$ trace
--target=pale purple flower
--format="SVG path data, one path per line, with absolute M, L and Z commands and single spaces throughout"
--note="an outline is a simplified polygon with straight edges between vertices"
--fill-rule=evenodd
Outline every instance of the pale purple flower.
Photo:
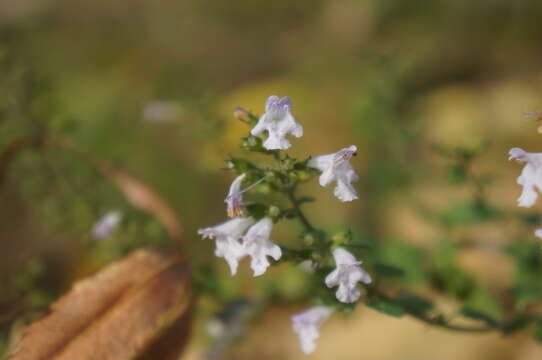
M 357 154 L 357 147 L 352 145 L 335 153 L 313 157 L 308 161 L 308 166 L 319 170 L 321 174 L 319 178 L 319 182 L 321 186 L 326 187 L 335 180 L 336 182 L 336 186 L 334 190 L 334 195 L 341 201 L 346 202 L 354 200 L 358 198 L 355 190 L 351 183 L 357 181 L 359 178 L 353 169 L 350 163 L 350 159 Z
M 325 277 L 325 282 L 328 288 L 338 286 L 336 293 L 336 298 L 343 303 L 352 303 L 358 300 L 360 296 L 360 291 L 357 285 L 358 281 L 369 285 L 372 281 L 371 276 L 363 269 L 360 266 L 362 262 L 357 260 L 353 255 L 344 248 L 338 247 L 333 252 L 333 257 L 337 268 Z
M 536 231 L 535 229 L 534 235 L 539 238 L 542 239 L 542 229 L 537 229 Z
M 271 219 L 266 217 L 260 220 L 249 229 L 243 238 L 243 245 L 246 252 L 251 258 L 251 267 L 255 277 L 264 274 L 270 264 L 267 258 L 269 256 L 276 260 L 279 260 L 282 254 L 280 247 L 270 240 L 270 234 L 272 230 L 273 223 Z
M 247 229 L 255 222 L 253 218 L 236 217 L 216 226 L 198 230 L 198 234 L 202 235 L 203 238 L 208 238 L 215 239 L 216 247 L 215 252 L 215 256 L 224 258 L 229 265 L 232 275 L 236 275 L 238 264 L 240 259 L 247 255 L 244 247 L 239 241 Z
M 229 192 L 224 202 L 227 204 L 227 211 L 228 217 L 232 217 L 241 216 L 245 206 L 243 202 L 242 196 L 241 185 L 243 181 L 247 174 L 242 174 L 235 178 L 230 187 Z
M 112 211 L 108 212 L 94 224 L 92 231 L 94 237 L 100 240 L 104 240 L 110 237 L 115 228 L 117 227 L 121 220 L 122 216 L 119 211 Z
M 289 97 L 280 98 L 275 95 L 268 97 L 265 108 L 265 112 L 260 118 L 257 124 L 251 131 L 251 135 L 258 136 L 266 130 L 269 135 L 262 145 L 269 150 L 284 150 L 289 148 L 291 144 L 285 136 L 291 134 L 299 139 L 303 134 L 303 127 L 297 123 L 295 119 L 291 114 L 291 102 Z
M 316 347 L 315 342 L 319 336 L 319 328 L 324 321 L 333 313 L 333 309 L 325 306 L 314 306 L 305 311 L 292 316 L 292 325 L 299 338 L 301 348 L 304 353 L 307 354 L 313 353 Z
M 259 180 L 247 187 L 241 190 L 241 186 L 243 181 L 246 175 L 242 174 L 235 178 L 230 186 L 228 194 L 225 199 L 225 202 L 227 206 L 227 211 L 228 217 L 233 217 L 242 216 L 245 208 L 245 205 L 242 198 L 242 194 L 247 191 L 251 189 L 260 183 L 265 179 L 263 178 Z
M 538 191 L 542 191 L 542 153 L 529 153 L 519 148 L 512 148 L 509 153 L 509 160 L 515 160 L 519 162 L 526 162 L 521 174 L 517 179 L 517 183 L 523 186 L 523 189 L 521 195 L 518 199 L 518 206 L 525 207 L 531 207 L 536 201 L 538 197 Z

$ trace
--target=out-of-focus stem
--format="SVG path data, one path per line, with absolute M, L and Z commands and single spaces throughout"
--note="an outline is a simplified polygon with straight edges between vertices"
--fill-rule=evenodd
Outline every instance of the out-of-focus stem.
M 307 231 L 308 232 L 313 233 L 317 231 L 317 230 L 310 222 L 304 214 L 299 205 L 299 203 L 295 195 L 295 188 L 289 188 L 286 193 L 294 208 L 300 220 L 304 226 Z

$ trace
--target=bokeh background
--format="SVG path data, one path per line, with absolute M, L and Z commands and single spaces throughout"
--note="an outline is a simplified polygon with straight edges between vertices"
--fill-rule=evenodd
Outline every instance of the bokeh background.
M 151 0 L 0 0 L 0 144 L 2 148 L 21 136 L 52 132 L 68 137 L 81 147 L 133 173 L 168 200 L 181 220 L 185 250 L 195 269 L 213 264 L 213 242 L 199 240 L 196 229 L 224 220 L 223 198 L 233 174 L 224 170 L 227 156 L 247 155 L 238 146 L 247 126 L 232 115 L 236 105 L 260 114 L 268 95 L 291 96 L 294 115 L 305 128 L 304 138 L 294 140 L 291 154 L 301 157 L 332 152 L 354 143 L 360 150 L 353 164 L 360 174 L 359 201 L 344 205 L 313 181 L 302 190 L 318 200 L 305 208 L 314 222 L 331 231 L 348 226 L 357 234 L 382 243 L 386 258 L 411 268 L 406 284 L 441 300 L 443 308 L 455 306 L 455 301 L 430 289 L 428 275 L 415 269 L 421 259 L 445 241 L 450 243 L 475 242 L 475 246 L 458 247 L 458 265 L 495 294 L 511 286 L 518 273 L 513 258 L 494 248 L 512 246 L 519 230 L 530 243 L 538 209 L 523 211 L 531 223 L 480 221 L 469 206 L 473 188 L 448 178 L 454 161 L 434 148 L 483 148 L 470 169 L 489 178 L 483 194 L 496 209 L 513 209 L 520 190 L 515 181 L 521 167 L 507 161 L 507 150 L 514 145 L 530 151 L 542 151 L 536 120 L 522 115 L 542 109 L 542 25 L 542 2 L 535 0 L 502 1 L 284 0 L 265 1 Z M 173 245 L 161 225 L 126 202 L 115 187 L 74 154 L 47 150 L 26 152 L 12 164 L 0 194 L 0 273 L 2 280 L 0 303 L 3 347 L 20 324 L 35 318 L 76 280 L 91 274 L 105 264 L 139 246 Z M 358 305 L 351 317 L 337 316 L 325 324 L 314 359 L 438 360 L 453 359 L 529 360 L 542 358 L 542 348 L 526 333 L 505 337 L 494 334 L 457 334 L 435 329 L 408 318 L 395 319 Z M 247 264 L 243 262 L 240 276 L 230 280 L 225 264 L 216 262 L 222 295 L 228 300 L 244 296 L 255 301 L 272 295 L 281 299 L 248 324 L 231 346 L 219 347 L 220 359 L 303 359 L 288 318 L 302 307 L 307 274 L 287 264 L 273 268 L 268 276 L 252 280 Z M 186 358 L 202 359 L 211 344 L 205 319 L 221 307 L 209 301 L 203 303 Z M 94 223 L 109 210 L 121 210 L 123 221 L 110 240 L 98 242 L 89 233 Z M 296 224 L 280 223 L 273 234 L 275 242 L 296 246 Z M 468 297 L 497 313 L 499 305 L 488 294 Z M 443 212 L 440 222 L 430 221 L 416 209 L 420 203 L 432 213 Z

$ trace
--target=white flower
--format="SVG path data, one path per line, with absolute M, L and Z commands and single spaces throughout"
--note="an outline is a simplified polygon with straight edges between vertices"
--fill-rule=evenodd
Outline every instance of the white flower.
M 534 235 L 539 238 L 542 239 L 542 229 L 537 229 L 536 231 L 535 229 Z
M 294 331 L 298 334 L 301 348 L 304 353 L 307 354 L 314 352 L 316 346 L 315 341 L 319 336 L 319 328 L 324 321 L 331 315 L 333 311 L 330 307 L 322 306 L 315 306 L 305 311 L 292 316 L 292 323 Z
M 336 296 L 338 300 L 344 303 L 352 303 L 358 300 L 360 296 L 360 291 L 357 285 L 358 282 L 362 282 L 366 284 L 370 284 L 372 280 L 369 274 L 359 266 L 362 262 L 357 260 L 352 254 L 343 248 L 338 247 L 333 251 L 333 255 L 336 265 L 336 269 L 326 276 L 325 281 L 327 287 L 339 286 L 336 292 Z
M 243 234 L 255 221 L 251 218 L 236 217 L 216 226 L 198 230 L 198 234 L 202 235 L 205 238 L 215 239 L 216 246 L 215 253 L 216 257 L 223 257 L 227 262 L 230 268 L 232 276 L 236 274 L 239 260 L 247 255 L 243 246 L 239 241 Z
M 357 147 L 352 145 L 335 153 L 314 157 L 309 160 L 308 165 L 310 167 L 318 169 L 322 173 L 319 179 L 320 186 L 327 187 L 331 182 L 336 181 L 336 186 L 334 190 L 334 195 L 340 200 L 344 202 L 351 201 L 357 199 L 357 194 L 351 183 L 357 181 L 359 178 L 353 169 L 349 161 L 357 152 Z
M 242 174 L 235 178 L 230 187 L 229 192 L 224 202 L 227 204 L 227 211 L 228 217 L 234 217 L 242 215 L 243 210 L 245 206 L 243 202 L 242 196 L 241 185 L 246 175 Z
M 93 227 L 92 232 L 93 236 L 98 239 L 103 240 L 107 239 L 120 222 L 122 217 L 121 213 L 118 211 L 110 211 L 105 214 L 100 220 L 97 221 Z
M 251 267 L 253 270 L 255 276 L 259 276 L 265 273 L 266 269 L 270 264 L 267 258 L 269 256 L 276 260 L 279 260 L 282 254 L 280 247 L 274 243 L 269 238 L 273 224 L 270 218 L 263 218 L 251 227 L 247 232 L 243 238 L 244 240 L 243 244 L 246 252 L 251 258 Z
M 529 153 L 519 148 L 512 148 L 509 153 L 509 160 L 515 160 L 519 162 L 525 162 L 526 164 L 521 174 L 517 179 L 517 183 L 523 186 L 523 190 L 521 195 L 518 199 L 518 206 L 527 207 L 531 207 L 536 201 L 538 197 L 538 192 L 535 190 L 542 191 L 542 153 Z
M 267 130 L 268 136 L 263 145 L 267 150 L 275 150 L 279 149 L 284 150 L 289 148 L 292 144 L 284 137 L 290 133 L 299 139 L 303 134 L 303 127 L 295 121 L 295 119 L 291 114 L 291 102 L 289 97 L 280 98 L 274 95 L 268 98 L 265 107 L 266 112 L 261 116 L 257 124 L 251 131 L 252 135 L 257 136 Z

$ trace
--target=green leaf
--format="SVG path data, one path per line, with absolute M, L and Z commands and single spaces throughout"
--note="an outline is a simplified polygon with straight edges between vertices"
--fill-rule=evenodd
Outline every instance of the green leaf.
M 267 151 L 263 146 L 262 138 L 254 136 L 251 135 L 246 137 L 242 138 L 242 147 L 248 151 L 259 152 L 267 153 Z
M 455 185 L 463 183 L 468 179 L 467 164 L 465 163 L 455 163 L 447 166 L 446 173 L 446 177 L 449 183 Z
M 542 342 L 542 321 L 538 321 L 535 327 L 534 336 L 534 337 L 537 341 Z
M 485 322 L 486 323 L 491 326 L 498 326 L 498 321 L 493 318 L 484 312 L 479 310 L 467 307 L 463 307 L 460 311 L 461 314 L 465 317 L 476 320 Z
M 378 300 L 367 303 L 367 306 L 375 310 L 388 315 L 395 317 L 401 317 L 404 313 L 403 308 L 399 305 L 395 303 L 391 302 L 387 300 Z
M 249 162 L 243 159 L 233 158 L 226 160 L 226 164 L 229 169 L 233 170 L 237 173 L 241 174 L 247 172 L 247 171 L 255 168 L 255 166 Z
M 502 330 L 505 335 L 511 334 L 526 327 L 532 323 L 535 320 L 530 317 L 525 315 L 517 315 L 517 317 L 503 324 L 501 327 Z
M 253 204 L 248 204 L 246 205 L 246 209 L 247 213 L 256 219 L 260 219 L 267 215 L 266 214 L 268 208 L 266 205 L 259 203 L 251 203 Z
M 297 200 L 297 204 L 301 204 L 305 203 L 314 202 L 316 199 L 313 197 L 302 197 Z
M 374 264 L 374 269 L 377 275 L 377 277 L 389 277 L 393 278 L 404 277 L 406 274 L 404 270 L 399 267 L 387 264 L 377 262 L 377 263 Z
M 518 214 L 518 219 L 530 227 L 538 226 L 541 222 L 541 216 L 537 214 L 533 213 L 529 214 Z
M 401 295 L 394 300 L 395 303 L 400 305 L 404 310 L 410 313 L 419 315 L 423 315 L 433 309 L 433 304 L 429 301 L 421 297 L 415 295 L 405 294 Z
M 433 285 L 462 300 L 468 298 L 473 292 L 475 288 L 475 282 L 473 277 L 462 269 L 457 264 L 457 246 L 449 243 L 443 243 L 436 248 L 433 255 L 433 266 L 434 270 L 432 275 Z
M 429 278 L 423 266 L 423 259 L 421 250 L 403 242 L 395 241 L 393 242 L 383 242 L 378 248 L 378 262 L 384 263 L 402 269 L 405 274 L 401 277 L 395 279 L 407 284 L 417 284 L 426 282 Z
M 502 320 L 503 314 L 502 306 L 495 295 L 495 294 L 490 291 L 488 287 L 483 284 L 478 284 L 473 291 L 471 295 L 468 299 L 464 305 L 464 307 L 473 311 L 480 313 L 494 321 L 499 322 Z
M 491 220 L 500 215 L 500 211 L 496 208 L 490 207 L 487 203 L 479 201 L 460 201 L 452 204 L 438 214 L 438 219 L 443 225 L 450 226 L 462 226 L 471 225 Z

